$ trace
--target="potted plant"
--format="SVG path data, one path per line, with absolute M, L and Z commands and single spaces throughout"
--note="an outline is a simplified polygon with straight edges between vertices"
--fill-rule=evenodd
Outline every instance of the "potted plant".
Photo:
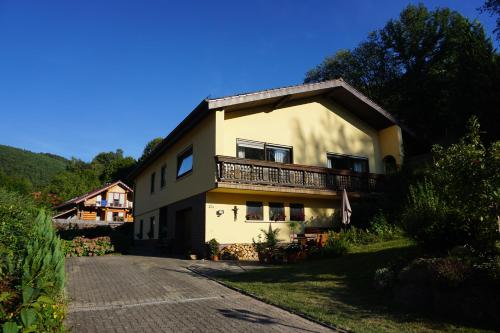
M 273 230 L 270 223 L 268 230 L 262 229 L 261 230 L 264 235 L 265 240 L 263 243 L 261 240 L 261 235 L 258 236 L 258 242 L 253 241 L 253 245 L 257 253 L 259 258 L 259 262 L 264 263 L 272 263 L 274 254 L 275 254 L 277 245 L 279 241 L 278 237 L 280 229 L 278 228 Z
M 219 244 L 215 238 L 213 238 L 207 243 L 209 255 L 210 255 L 211 260 L 216 261 L 220 260 L 219 259 L 219 252 L 220 254 L 219 248 Z
M 265 263 L 265 245 L 262 241 L 262 237 L 259 233 L 258 237 L 257 235 L 258 241 L 255 241 L 254 237 L 253 239 L 252 237 L 253 246 L 258 255 L 259 262 L 261 263 Z

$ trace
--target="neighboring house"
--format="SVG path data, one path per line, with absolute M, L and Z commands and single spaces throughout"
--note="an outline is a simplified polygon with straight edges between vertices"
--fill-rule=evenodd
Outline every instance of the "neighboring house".
M 133 222 L 133 216 L 132 212 L 133 202 L 133 190 L 121 181 L 116 181 L 58 205 L 53 209 L 56 211 L 53 218 L 57 220 L 72 220 L 84 222 L 89 221 L 124 222 Z
M 359 200 L 371 193 L 380 191 L 384 174 L 397 169 L 403 163 L 402 132 L 395 119 L 380 107 L 342 80 L 334 80 L 326 82 L 300 85 L 226 97 L 203 100 L 156 148 L 130 175 L 135 185 L 135 239 L 166 241 L 178 251 L 204 252 L 204 242 L 214 238 L 223 244 L 236 243 L 248 243 L 270 225 L 281 229 L 281 239 L 290 239 L 288 224 L 289 220 L 304 221 L 313 226 L 331 226 L 333 214 L 340 208 L 342 189 L 346 188 L 352 200 Z

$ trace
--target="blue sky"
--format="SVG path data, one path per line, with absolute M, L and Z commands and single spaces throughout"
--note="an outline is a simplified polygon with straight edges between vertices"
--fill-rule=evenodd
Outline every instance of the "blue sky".
M 89 160 L 98 152 L 122 148 L 127 155 L 138 157 L 147 141 L 154 137 L 167 135 L 205 96 L 217 96 L 300 83 L 307 71 L 338 50 L 356 46 L 371 31 L 382 27 L 388 19 L 396 17 L 408 3 L 418 1 L 225 1 L 132 1 L 118 0 L 44 1 L 0 0 L 0 143 L 40 152 L 47 152 Z M 476 11 L 483 1 L 456 1 L 435 0 L 422 2 L 430 8 L 449 7 L 483 23 L 490 35 L 494 27 L 494 18 Z

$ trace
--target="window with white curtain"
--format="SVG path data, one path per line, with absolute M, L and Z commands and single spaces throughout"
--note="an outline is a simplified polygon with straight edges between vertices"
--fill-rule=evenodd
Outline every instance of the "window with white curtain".
M 292 149 L 288 148 L 273 146 L 266 146 L 266 154 L 267 160 L 282 163 L 291 163 L 291 150 Z
M 237 139 L 237 157 L 242 158 L 260 160 L 265 160 L 282 163 L 292 163 L 292 148 L 290 147 L 264 143 L 264 142 L 253 141 L 249 140 Z
M 355 172 L 369 172 L 369 166 L 368 159 L 363 157 L 352 156 L 348 155 L 332 154 L 329 153 L 327 156 L 328 162 L 328 168 L 331 168 L 341 170 L 349 170 Z

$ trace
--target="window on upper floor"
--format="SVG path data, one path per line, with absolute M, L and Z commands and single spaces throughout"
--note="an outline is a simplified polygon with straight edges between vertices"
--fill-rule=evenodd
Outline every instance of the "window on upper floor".
M 125 207 L 125 193 L 109 192 L 108 195 L 108 202 L 107 202 L 109 206 L 118 207 Z
M 265 143 L 253 141 L 237 139 L 237 157 L 242 158 L 260 160 L 265 160 Z
M 355 172 L 369 172 L 369 164 L 367 158 L 347 155 L 333 154 L 327 154 L 328 162 L 328 168 L 331 168 L 341 170 L 347 170 Z
M 166 165 L 164 165 L 161 167 L 160 178 L 160 188 L 164 188 L 166 184 Z
M 292 147 L 269 144 L 262 142 L 239 139 L 237 139 L 237 157 L 242 158 L 260 160 L 266 160 L 274 162 L 285 163 L 292 163 Z
M 290 203 L 290 221 L 305 221 L 305 217 L 304 206 L 303 204 L 295 203 Z
M 153 172 L 150 177 L 150 192 L 151 194 L 155 192 L 155 177 L 156 173 L 154 172 Z
M 183 151 L 181 154 L 178 155 L 177 160 L 177 178 L 179 178 L 192 172 L 193 166 L 193 150 L 192 146 Z
M 292 149 L 288 147 L 276 146 L 270 145 L 266 146 L 266 159 L 269 161 L 277 162 L 282 163 L 292 163 Z

